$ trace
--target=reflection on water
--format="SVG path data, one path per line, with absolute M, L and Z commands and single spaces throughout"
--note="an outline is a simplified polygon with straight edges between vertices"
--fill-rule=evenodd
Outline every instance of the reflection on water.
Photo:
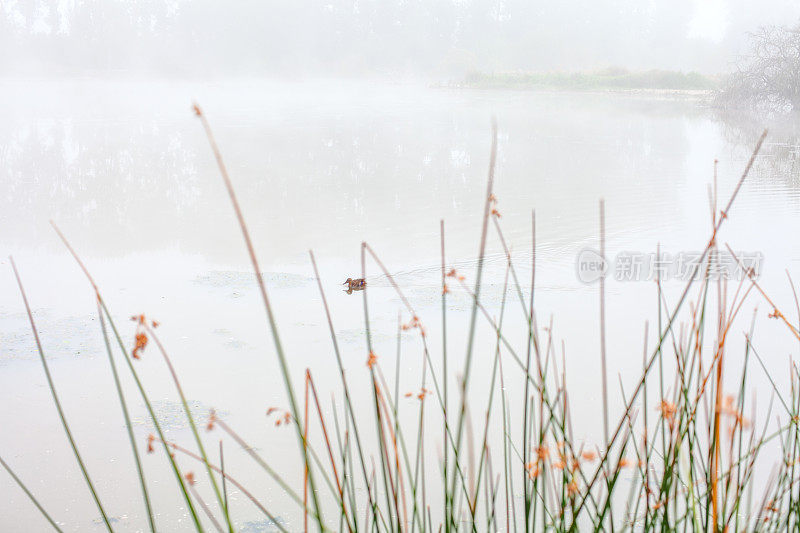
M 797 113 L 792 113 L 788 115 L 779 115 L 767 118 L 756 116 L 745 110 L 715 110 L 715 117 L 720 125 L 723 137 L 727 143 L 736 146 L 752 146 L 755 142 L 765 127 L 769 127 L 769 136 L 770 140 L 766 145 L 762 164 L 769 169 L 766 174 L 774 179 L 780 179 L 796 190 L 800 184 L 800 167 L 797 162 L 800 154 L 800 124 Z
M 173 247 L 222 259 L 231 257 L 240 244 L 231 240 L 229 209 L 201 129 L 187 109 L 192 98 L 198 98 L 207 110 L 246 209 L 248 220 L 269 260 L 278 262 L 312 247 L 324 253 L 362 240 L 412 245 L 421 235 L 433 232 L 440 217 L 456 232 L 450 244 L 461 250 L 460 230 L 473 229 L 471 215 L 479 210 L 487 157 L 490 118 L 495 115 L 500 125 L 498 192 L 504 216 L 524 219 L 532 206 L 559 226 L 543 225 L 543 242 L 568 242 L 582 236 L 582 223 L 593 217 L 598 196 L 613 198 L 633 230 L 646 228 L 648 221 L 667 214 L 689 172 L 686 156 L 707 125 L 691 102 L 627 100 L 618 96 L 541 94 L 518 92 L 455 92 L 417 87 L 358 84 L 337 85 L 254 83 L 231 85 L 80 83 L 34 86 L 6 82 L 1 88 L 16 105 L 2 112 L 0 160 L 10 206 L 2 214 L 2 242 L 16 245 L 47 242 L 46 220 L 53 217 L 66 227 L 79 227 L 96 251 L 106 255 Z M 646 206 L 640 201 L 646 194 L 652 201 Z
M 294 475 L 300 471 L 291 433 L 267 423 L 265 408 L 285 405 L 280 377 L 238 228 L 201 128 L 189 108 L 194 98 L 203 105 L 224 155 L 257 247 L 297 383 L 309 365 L 324 396 L 337 387 L 327 326 L 306 251 L 315 250 L 346 367 L 355 382 L 366 377 L 362 297 L 345 294 L 341 280 L 360 275 L 360 242 L 369 241 L 419 314 L 435 347 L 441 300 L 439 220 L 445 219 L 447 268 L 457 268 L 472 284 L 485 186 L 491 118 L 500 124 L 496 191 L 501 224 L 525 294 L 530 288 L 532 252 L 531 217 L 536 210 L 536 311 L 563 345 L 574 405 L 589 406 L 574 413 L 576 432 L 588 441 L 597 435 L 598 307 L 597 287 L 577 280 L 574 260 L 581 249 L 597 246 L 598 200 L 606 200 L 607 252 L 693 251 L 705 245 L 709 230 L 708 189 L 717 157 L 720 198 L 727 198 L 751 150 L 754 134 L 720 121 L 695 101 L 633 97 L 616 94 L 568 94 L 515 91 L 464 91 L 382 83 L 286 83 L 251 81 L 216 83 L 76 82 L 0 82 L 0 175 L 5 193 L 0 218 L 0 252 L 17 257 L 67 413 L 108 505 L 125 531 L 144 524 L 131 471 L 113 387 L 91 292 L 47 223 L 52 217 L 71 238 L 96 276 L 129 342 L 134 332 L 127 318 L 142 311 L 157 319 L 198 419 L 209 406 L 225 412 L 246 439 Z M 94 513 L 58 428 L 12 279 L 7 271 L 0 287 L 0 383 L 9 407 L 0 411 L 1 451 L 28 480 L 50 480 L 56 471 L 59 483 L 34 485 L 71 531 L 91 528 Z M 738 250 L 759 251 L 765 256 L 763 285 L 774 294 L 786 293 L 784 268 L 798 272 L 800 241 L 775 228 L 796 227 L 800 204 L 794 137 L 775 134 L 768 142 L 719 239 Z M 608 367 L 624 379 L 638 374 L 644 321 L 656 322 L 653 283 L 608 281 Z M 366 267 L 373 344 L 384 368 L 394 369 L 400 302 L 386 277 L 369 260 Z M 166 421 L 177 417 L 174 391 L 155 350 L 136 362 Z M 189 527 L 171 479 L 158 477 L 164 458 L 146 456 L 159 517 Z M 294 507 L 251 467 L 248 457 L 231 448 L 225 461 L 245 485 L 260 488 L 291 525 Z M 500 311 L 506 257 L 494 233 L 490 235 L 482 300 L 492 314 Z M 460 354 L 471 298 L 454 285 L 448 298 L 451 354 Z M 420 366 L 413 335 L 400 333 L 402 390 L 418 390 Z M 11 497 L 0 506 L 11 530 L 39 522 L 4 478 L 0 490 Z M 243 530 L 269 530 L 239 493 L 231 494 Z M 527 337 L 524 321 L 508 317 L 509 336 Z M 795 348 L 770 339 L 762 351 L 784 354 Z M 146 414 L 131 384 L 126 383 L 136 418 Z M 765 339 L 777 338 L 774 322 L 758 319 Z M 191 438 L 178 422 L 168 428 L 175 439 Z M 491 331 L 479 329 L 479 339 L 494 349 Z M 489 372 L 487 358 L 476 357 L 477 373 Z M 144 444 L 148 428 L 136 426 L 137 438 Z M 765 363 L 776 370 L 786 361 L 777 357 Z M 353 393 L 368 404 L 366 389 Z M 431 452 L 430 472 L 438 468 Z

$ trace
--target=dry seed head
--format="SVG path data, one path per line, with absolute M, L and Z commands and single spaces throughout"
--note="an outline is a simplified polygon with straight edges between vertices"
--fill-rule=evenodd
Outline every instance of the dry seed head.
M 148 343 L 148 338 L 145 333 L 140 331 L 135 334 L 135 345 L 133 349 L 131 354 L 134 359 L 140 359 L 140 353 L 144 350 Z
M 546 445 L 542 445 L 535 449 L 538 459 L 541 460 L 546 460 L 549 456 L 549 450 Z
M 578 492 L 578 486 L 577 481 L 578 480 L 574 479 L 568 484 L 567 488 L 568 492 L 568 496 L 572 497 L 576 495 Z
M 377 362 L 377 357 L 373 352 L 369 352 L 367 363 L 366 363 L 369 368 L 372 368 Z
M 591 462 L 595 460 L 597 456 L 596 452 L 589 450 L 581 453 L 581 456 L 583 460 Z

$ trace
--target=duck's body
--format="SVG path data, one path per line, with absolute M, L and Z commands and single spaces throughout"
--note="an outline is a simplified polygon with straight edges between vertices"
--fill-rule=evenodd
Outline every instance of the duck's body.
M 356 290 L 363 290 L 366 286 L 366 280 L 363 278 L 354 279 L 350 278 L 346 278 L 348 279 L 342 284 L 347 285 L 347 290 L 348 292 Z

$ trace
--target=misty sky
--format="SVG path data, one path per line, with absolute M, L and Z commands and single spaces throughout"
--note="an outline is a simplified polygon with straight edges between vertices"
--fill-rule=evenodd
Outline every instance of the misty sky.
M 0 0 L 0 77 L 87 76 L 110 77 L 129 76 L 209 78 L 232 76 L 417 76 L 448 79 L 473 71 L 572 70 L 620 66 L 636 69 L 665 68 L 715 73 L 727 71 L 746 47 L 746 32 L 771 24 L 794 25 L 800 17 L 800 2 L 789 0 L 571 0 L 558 2 L 551 0 L 243 0 L 224 2 L 213 0 Z

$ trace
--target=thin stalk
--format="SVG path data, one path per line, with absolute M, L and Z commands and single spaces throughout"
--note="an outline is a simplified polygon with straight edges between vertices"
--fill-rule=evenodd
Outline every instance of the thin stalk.
M 98 315 L 105 344 L 118 396 L 125 421 L 126 429 L 134 459 L 138 475 L 148 517 L 148 521 L 152 532 L 156 532 L 153 513 L 144 474 L 133 431 L 129 413 L 120 382 L 117 368 L 113 356 L 105 321 L 101 307 L 99 297 L 97 303 Z
M 461 379 L 461 403 L 458 416 L 454 455 L 456 466 L 460 468 L 460 451 L 468 393 L 468 388 L 473 352 L 479 297 L 481 287 L 489 220 L 491 213 L 491 199 L 493 187 L 497 148 L 497 128 L 496 123 L 492 123 L 492 143 L 490 155 L 489 170 L 484 206 L 483 220 L 479 250 L 474 293 L 475 295 L 470 316 L 470 325 L 468 330 L 467 345 L 464 367 Z M 449 521 L 455 526 L 455 517 L 451 506 Z M 451 484 L 450 494 L 455 493 L 455 475 Z
M 255 253 L 255 249 L 248 230 L 231 181 L 207 119 L 198 105 L 194 105 L 194 111 L 200 119 L 212 150 L 235 212 L 247 249 L 256 278 L 260 293 L 266 312 L 286 391 L 289 401 L 299 446 L 302 451 L 305 467 L 309 469 L 309 485 L 316 514 L 318 528 L 321 532 L 324 528 L 321 508 L 318 498 L 313 473 L 309 467 L 310 459 L 303 439 L 302 422 L 287 362 L 280 339 L 275 319 L 261 270 Z
M 0 464 L 27 496 L 42 515 L 55 530 L 60 533 L 63 533 L 62 530 L 51 517 L 27 487 L 4 460 L 0 456 Z
M 62 407 L 57 393 L 54 384 L 43 350 L 36 325 L 16 266 L 13 257 L 9 257 L 10 262 L 21 294 L 34 337 L 37 349 L 45 374 L 50 392 L 67 438 L 74 455 L 94 501 L 101 515 L 103 521 L 109 532 L 113 532 L 110 522 L 81 456 L 79 452 Z
M 182 406 L 201 456 L 203 457 L 207 473 L 216 497 L 224 516 L 227 527 L 230 533 L 233 533 L 233 525 L 230 518 L 227 507 L 215 477 L 211 470 L 205 449 L 196 426 L 195 421 L 190 409 L 178 377 L 171 360 L 159 338 L 152 327 L 145 320 L 142 324 L 151 337 L 155 342 L 167 366 L 180 398 Z
M 87 268 L 74 249 L 55 223 L 51 219 L 50 223 L 88 280 L 106 317 L 126 363 L 144 403 L 159 438 L 164 441 L 163 431 L 147 394 L 143 386 L 126 347 L 96 283 Z M 195 526 L 198 531 L 204 531 L 189 493 L 184 483 L 184 479 L 174 459 L 164 444 L 167 457 Z

